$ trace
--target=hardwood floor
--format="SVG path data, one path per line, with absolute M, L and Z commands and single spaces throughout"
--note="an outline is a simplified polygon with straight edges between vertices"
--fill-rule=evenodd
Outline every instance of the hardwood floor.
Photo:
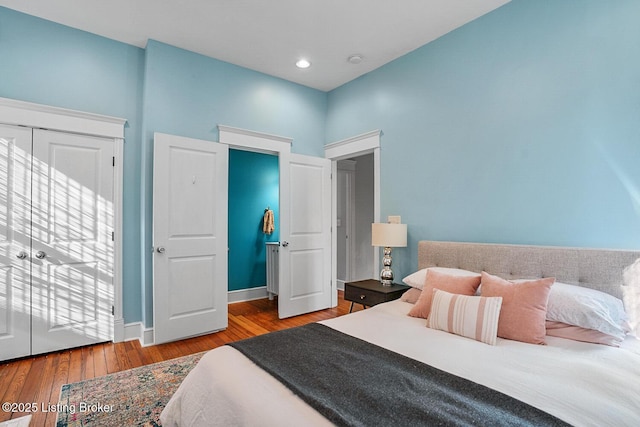
M 348 313 L 350 303 L 344 300 L 343 293 L 339 291 L 338 303 L 337 307 L 282 320 L 278 319 L 276 302 L 266 299 L 230 304 L 228 329 L 220 332 L 171 343 L 142 347 L 138 340 L 119 343 L 106 343 L 5 362 L 0 365 L 0 402 L 33 405 L 39 410 L 32 412 L 31 426 L 55 426 L 56 414 L 52 412 L 41 412 L 42 404 L 57 404 L 59 397 L 60 389 L 62 385 L 191 354 L 215 348 L 226 343 L 270 332 L 337 317 Z M 25 412 L 9 412 L 2 410 L 0 414 L 0 422 L 27 415 Z M 356 306 L 354 310 L 363 308 Z

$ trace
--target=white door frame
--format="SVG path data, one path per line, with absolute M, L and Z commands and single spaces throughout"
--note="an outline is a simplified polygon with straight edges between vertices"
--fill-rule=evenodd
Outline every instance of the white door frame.
M 369 132 L 325 145 L 325 158 L 332 160 L 332 174 L 337 177 L 337 161 L 372 153 L 374 157 L 374 222 L 380 222 L 380 140 L 382 133 L 379 129 Z M 337 242 L 336 233 L 332 233 L 332 281 L 336 287 L 337 279 Z M 337 225 L 337 179 L 333 179 L 332 184 L 332 229 L 335 229 Z M 373 258 L 373 270 L 371 274 L 372 279 L 378 277 L 379 267 L 379 258 L 374 247 L 372 247 L 371 254 Z
M 124 323 L 122 301 L 122 258 L 123 214 L 122 210 L 123 202 L 123 175 L 124 127 L 127 121 L 126 119 L 67 109 L 5 98 L 0 98 L 0 123 L 5 124 L 47 129 L 65 132 L 104 137 L 113 138 L 115 158 L 114 177 L 114 270 L 113 274 L 114 286 L 114 342 L 124 341 Z
M 260 153 L 277 155 L 279 158 L 280 171 L 279 171 L 281 181 L 283 178 L 283 173 L 289 173 L 283 170 L 283 165 L 289 165 L 291 156 L 291 146 L 293 139 L 244 129 L 236 128 L 224 125 L 218 125 L 219 135 L 218 139 L 220 143 L 225 143 L 232 149 L 238 149 L 257 152 Z M 335 274 L 335 255 L 332 255 L 332 260 L 331 301 L 331 306 L 337 306 L 337 298 Z M 281 197 L 284 197 L 281 190 Z M 333 248 L 335 251 L 335 244 Z

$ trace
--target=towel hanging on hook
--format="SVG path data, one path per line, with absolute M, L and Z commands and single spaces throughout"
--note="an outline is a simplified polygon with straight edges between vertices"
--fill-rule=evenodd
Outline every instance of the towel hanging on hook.
M 263 218 L 263 233 L 267 234 L 271 234 L 273 233 L 275 229 L 274 218 L 274 214 L 272 210 L 268 207 L 266 208 Z

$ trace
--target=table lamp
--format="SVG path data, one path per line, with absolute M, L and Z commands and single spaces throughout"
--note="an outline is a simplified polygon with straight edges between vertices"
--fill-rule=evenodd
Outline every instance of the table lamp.
M 393 272 L 391 268 L 392 263 L 391 250 L 392 247 L 407 247 L 407 224 L 377 223 L 372 223 L 372 246 L 384 247 L 383 266 L 380 275 L 380 281 L 382 285 L 389 286 L 393 285 Z

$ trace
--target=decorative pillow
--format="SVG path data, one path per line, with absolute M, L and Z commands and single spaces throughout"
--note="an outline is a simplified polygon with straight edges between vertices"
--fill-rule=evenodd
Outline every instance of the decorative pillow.
M 419 298 L 421 293 L 421 289 L 413 288 L 411 288 L 405 292 L 401 297 L 401 301 L 412 303 L 410 304 L 415 304 Z
M 560 322 L 546 320 L 546 332 L 547 336 L 553 336 L 578 341 L 606 345 L 615 347 L 619 347 L 623 341 L 618 337 L 608 335 L 596 330 L 583 328 L 581 327 Z
M 611 295 L 593 289 L 557 282 L 550 291 L 547 309 L 547 320 L 555 321 L 599 331 L 605 334 L 615 336 L 622 341 L 629 330 L 626 314 L 621 300 Z
M 503 298 L 498 328 L 498 336 L 504 338 L 535 344 L 545 344 L 545 322 L 549 292 L 556 278 L 547 278 L 535 280 L 524 280 L 513 282 L 482 272 L 482 296 Z
M 625 310 L 629 317 L 629 322 L 632 335 L 633 333 L 638 338 L 640 338 L 640 287 L 630 286 L 621 286 Z
M 433 295 L 433 289 L 439 289 L 455 294 L 470 295 L 474 295 L 480 283 L 480 276 L 456 276 L 443 273 L 436 270 L 428 269 L 426 273 L 425 283 L 419 298 L 408 314 L 413 317 L 428 318 L 431 308 L 431 303 Z
M 471 271 L 460 269 L 444 267 L 429 267 L 417 271 L 407 276 L 403 280 L 403 282 L 408 285 L 418 289 L 422 289 L 424 285 L 426 278 L 427 270 L 431 270 L 447 274 L 453 276 L 480 277 L 480 274 Z
M 502 297 L 465 296 L 434 289 L 433 294 L 432 308 L 427 323 L 428 327 L 459 335 L 492 345 L 496 344 L 497 338 L 498 322 L 502 301 Z

